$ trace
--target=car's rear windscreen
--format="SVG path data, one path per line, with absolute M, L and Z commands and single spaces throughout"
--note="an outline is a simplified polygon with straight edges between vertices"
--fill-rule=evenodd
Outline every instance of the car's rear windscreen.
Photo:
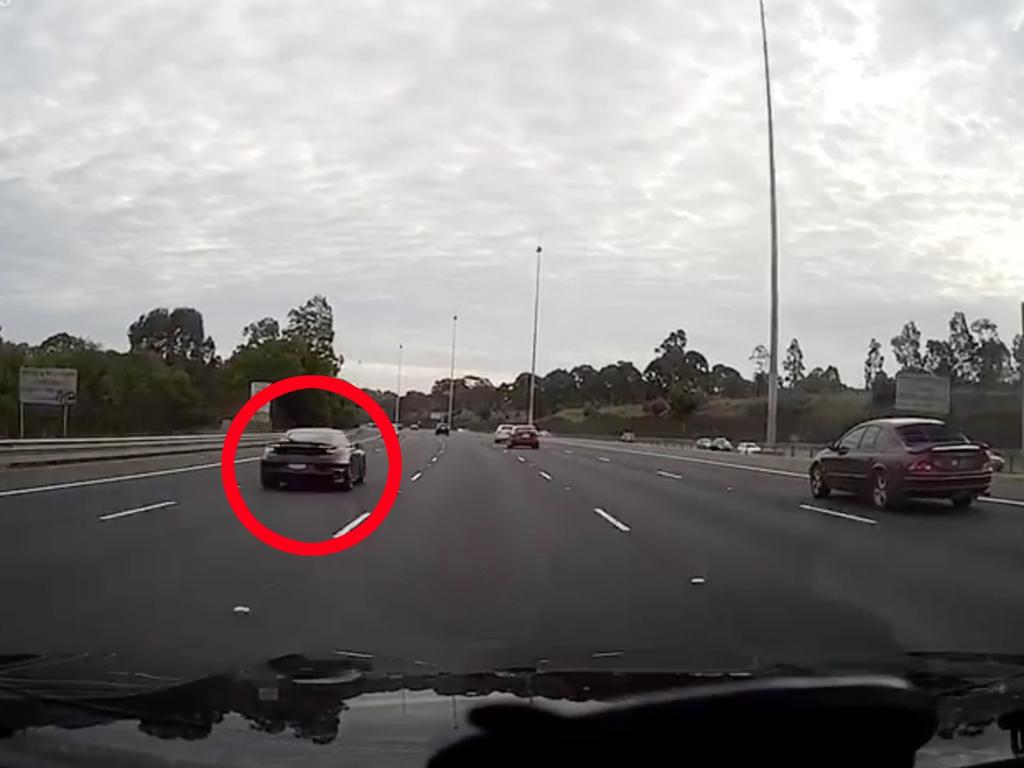
M 896 430 L 906 445 L 917 445 L 931 443 L 967 442 L 966 438 L 958 431 L 944 424 L 921 423 L 899 426 Z

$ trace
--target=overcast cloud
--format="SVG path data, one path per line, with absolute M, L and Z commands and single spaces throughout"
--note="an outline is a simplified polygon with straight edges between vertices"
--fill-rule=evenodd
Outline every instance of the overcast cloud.
M 643 366 L 662 337 L 678 326 L 707 357 L 750 371 L 749 350 L 768 339 L 768 199 L 763 77 L 756 0 L 698 3 L 669 0 L 421 0 L 342 2 L 11 0 L 0 5 L 0 324 L 6 337 L 36 342 L 63 329 L 123 349 L 128 322 L 155 305 L 199 307 L 222 354 L 229 354 L 246 323 L 265 315 L 280 316 L 316 292 L 332 301 L 347 374 L 360 385 L 393 386 L 397 344 L 405 342 L 408 386 L 423 388 L 447 372 L 451 314 L 460 313 L 459 370 L 503 379 L 529 367 L 534 246 L 545 245 L 539 369 L 630 359 Z M 776 118 L 780 229 L 782 345 L 797 335 L 809 365 L 837 364 L 848 383 L 858 384 L 869 337 L 886 341 L 910 318 L 928 335 L 943 335 L 953 309 L 991 318 L 1012 338 L 1024 292 L 1024 3 L 998 0 L 879 0 L 802 3 L 767 0 Z

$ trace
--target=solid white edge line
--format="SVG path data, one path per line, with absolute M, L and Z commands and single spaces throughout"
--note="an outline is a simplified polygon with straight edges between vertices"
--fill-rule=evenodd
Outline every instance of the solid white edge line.
M 659 458 L 748 471 L 797 478 L 804 480 L 807 476 L 803 473 L 756 466 L 714 461 L 693 457 L 649 451 L 641 451 L 602 445 L 593 445 L 576 441 L 571 443 L 583 448 Z M 607 460 L 602 457 L 598 457 L 598 460 Z
M 656 470 L 656 474 L 660 476 L 669 478 L 677 480 L 681 480 L 684 478 L 680 475 L 662 470 Z
M 613 516 L 601 508 L 596 507 L 592 510 L 619 530 L 623 532 L 630 532 L 630 527 Z
M 415 482 L 419 480 L 422 476 L 422 471 L 419 471 L 414 474 L 410 477 L 411 482 Z
M 539 471 L 539 475 L 544 479 L 548 481 L 552 481 L 552 476 L 549 474 L 543 471 Z
M 165 501 L 139 507 L 99 516 L 98 520 L 102 521 L 106 521 L 164 508 L 175 506 L 179 502 L 173 501 Z
M 872 525 L 876 525 L 878 521 L 873 519 L 828 509 L 800 503 L 799 508 L 806 510 L 850 520 L 853 521 Z
M 331 538 L 339 538 L 357 527 L 365 521 L 370 516 L 370 512 L 363 512 L 345 526 L 333 534 Z
M 97 478 L 87 480 L 73 481 L 44 486 L 34 486 L 0 491 L 0 498 L 31 494 L 49 491 L 60 490 L 98 485 L 177 474 L 187 472 L 218 468 L 222 465 L 218 462 L 213 463 L 166 469 L 120 476 Z M 236 464 L 258 461 L 260 456 L 242 459 L 236 459 Z

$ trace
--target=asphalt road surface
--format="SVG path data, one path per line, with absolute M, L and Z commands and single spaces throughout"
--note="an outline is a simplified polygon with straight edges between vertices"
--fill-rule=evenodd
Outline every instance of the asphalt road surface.
M 276 552 L 253 538 L 232 515 L 221 489 L 216 453 L 0 473 L 0 571 L 3 577 L 0 652 L 117 653 L 131 670 L 196 675 L 246 666 L 282 653 L 362 653 L 454 669 L 542 663 L 630 668 L 746 668 L 788 663 L 808 668 L 871 667 L 913 650 L 1024 653 L 1024 495 L 1000 486 L 1001 501 L 981 500 L 967 513 L 936 502 L 882 514 L 853 499 L 812 500 L 801 473 L 743 467 L 709 453 L 700 458 L 663 449 L 566 439 L 547 439 L 540 450 L 505 450 L 483 435 L 403 431 L 403 485 L 397 503 L 381 528 L 368 541 L 338 555 L 311 559 Z M 250 507 L 268 526 L 295 538 L 318 541 L 345 529 L 376 504 L 387 469 L 380 439 L 368 443 L 368 483 L 351 491 L 261 490 L 254 451 L 240 453 L 237 478 Z

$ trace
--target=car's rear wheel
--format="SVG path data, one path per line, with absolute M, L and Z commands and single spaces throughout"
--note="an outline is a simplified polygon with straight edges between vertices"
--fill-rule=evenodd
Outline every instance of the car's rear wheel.
M 266 473 L 261 471 L 260 476 L 260 482 L 263 489 L 270 490 L 276 489 L 280 486 L 277 480 Z
M 953 495 L 950 500 L 955 509 L 970 509 L 976 498 L 976 494 L 969 492 L 964 492 Z
M 353 481 L 357 484 L 361 484 L 365 482 L 366 476 L 366 470 L 365 459 L 362 463 L 358 477 Z
M 343 490 L 348 491 L 353 488 L 353 481 L 351 473 L 351 468 L 345 472 L 338 486 Z
M 809 478 L 811 494 L 815 498 L 825 498 L 830 495 L 831 489 L 826 480 L 820 464 L 814 464 L 810 470 Z
M 902 505 L 903 499 L 893 489 L 887 472 L 883 469 L 878 469 L 873 473 L 871 483 L 871 500 L 874 507 L 878 509 L 895 509 Z

